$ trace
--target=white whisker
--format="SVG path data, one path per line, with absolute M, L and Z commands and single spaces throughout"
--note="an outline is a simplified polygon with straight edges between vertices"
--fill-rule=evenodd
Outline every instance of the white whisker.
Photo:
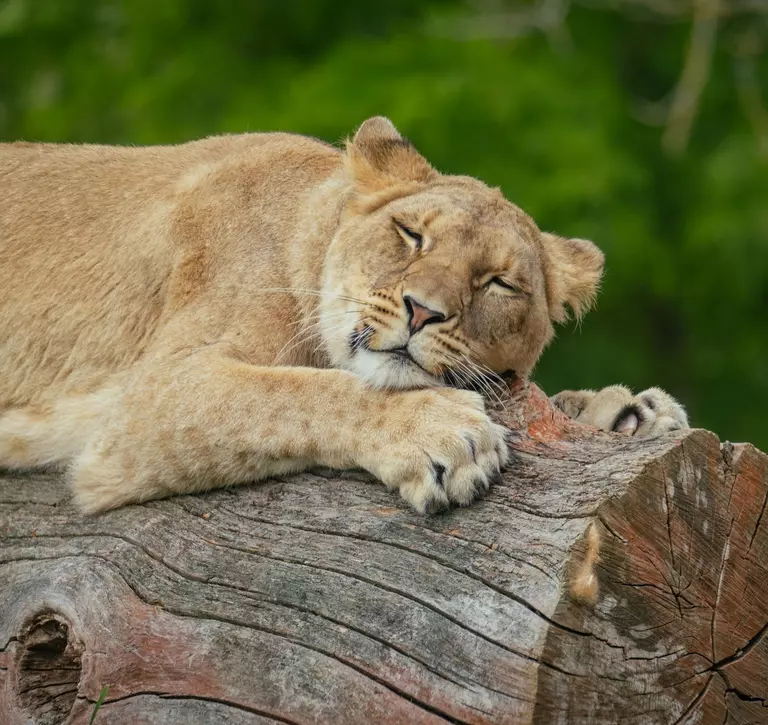
M 255 290 L 256 293 L 271 294 L 294 294 L 314 296 L 321 298 L 325 297 L 325 293 L 321 290 L 317 290 L 285 287 L 275 287 L 273 288 L 260 288 Z M 364 301 L 347 295 L 333 294 L 332 298 L 364 305 L 368 303 Z
M 484 389 L 488 391 L 488 395 L 501 407 L 503 407 L 503 401 L 502 396 L 506 390 L 496 381 L 497 374 L 489 368 L 481 363 L 472 360 L 465 355 L 464 357 L 467 363 L 472 369 L 476 380 L 482 383 Z
M 472 359 L 463 352 L 460 358 L 454 354 L 445 354 L 451 364 L 456 367 L 451 371 L 463 382 L 479 389 L 488 400 L 493 403 L 502 406 L 503 402 L 500 393 L 500 388 L 496 382 L 481 370 L 484 366 L 494 377 L 496 375 L 493 371 Z
M 348 314 L 357 313 L 357 311 L 345 311 L 329 315 L 310 324 L 298 331 L 288 340 L 275 357 L 275 363 L 279 362 L 281 358 L 296 348 L 305 343 L 309 343 L 313 338 L 319 335 L 322 336 L 323 329 L 323 325 L 330 321 L 342 320 L 339 324 L 326 330 L 326 334 L 334 332 L 344 328 L 349 322 L 343 317 Z

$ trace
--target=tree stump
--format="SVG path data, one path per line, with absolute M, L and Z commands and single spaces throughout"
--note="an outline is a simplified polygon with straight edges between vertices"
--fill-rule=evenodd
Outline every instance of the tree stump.
M 512 466 L 482 502 L 435 517 L 421 517 L 365 474 L 322 471 L 203 495 L 178 497 L 84 519 L 69 505 L 67 488 L 57 474 L 8 474 L 0 480 L 0 724 L 87 724 L 102 686 L 110 689 L 96 725 L 195 725 L 199 723 L 373 725 L 567 723 L 675 724 L 768 723 L 768 457 L 748 445 L 721 444 L 712 433 L 693 429 L 648 442 L 606 434 L 573 423 L 554 410 L 537 387 L 517 383 L 499 417 L 517 432 Z

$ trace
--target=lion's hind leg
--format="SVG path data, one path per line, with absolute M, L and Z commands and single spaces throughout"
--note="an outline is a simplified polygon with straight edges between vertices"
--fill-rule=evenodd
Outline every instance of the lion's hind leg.
M 47 403 L 40 403 L 9 409 L 0 413 L 0 469 L 25 469 L 64 464 L 82 451 L 99 426 L 104 414 L 114 399 L 115 389 L 105 388 L 91 394 L 66 396 Z

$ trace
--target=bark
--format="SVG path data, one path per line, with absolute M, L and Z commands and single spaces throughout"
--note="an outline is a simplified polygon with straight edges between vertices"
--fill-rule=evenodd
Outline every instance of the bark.
M 421 517 L 362 473 L 319 472 L 196 496 L 178 497 L 84 519 L 72 509 L 65 484 L 55 473 L 0 476 L 0 724 L 87 724 L 102 685 L 110 688 L 96 724 L 291 723 L 375 724 L 628 723 L 768 723 L 768 457 L 746 444 L 722 444 L 706 430 L 685 431 L 652 441 L 628 439 L 573 424 L 553 410 L 538 388 L 517 384 L 499 418 L 516 431 L 514 463 L 482 502 L 435 517 Z

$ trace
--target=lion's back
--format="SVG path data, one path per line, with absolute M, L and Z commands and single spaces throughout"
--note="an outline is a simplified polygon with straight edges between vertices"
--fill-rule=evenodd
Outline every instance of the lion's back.
M 168 290 L 173 270 L 179 267 L 181 257 L 198 255 L 196 248 L 181 249 L 172 241 L 182 218 L 194 230 L 189 245 L 204 245 L 205 228 L 195 231 L 196 213 L 181 213 L 194 197 L 198 209 L 208 206 L 233 229 L 239 216 L 248 214 L 242 193 L 257 194 L 266 174 L 291 177 L 290 168 L 317 157 L 319 174 L 339 152 L 312 139 L 288 134 L 245 134 L 213 137 L 175 146 L 123 147 L 114 146 L 22 143 L 0 144 L 0 340 L 0 408 L 29 402 L 40 389 L 58 382 L 86 388 L 85 382 L 132 364 L 145 349 L 168 306 Z

